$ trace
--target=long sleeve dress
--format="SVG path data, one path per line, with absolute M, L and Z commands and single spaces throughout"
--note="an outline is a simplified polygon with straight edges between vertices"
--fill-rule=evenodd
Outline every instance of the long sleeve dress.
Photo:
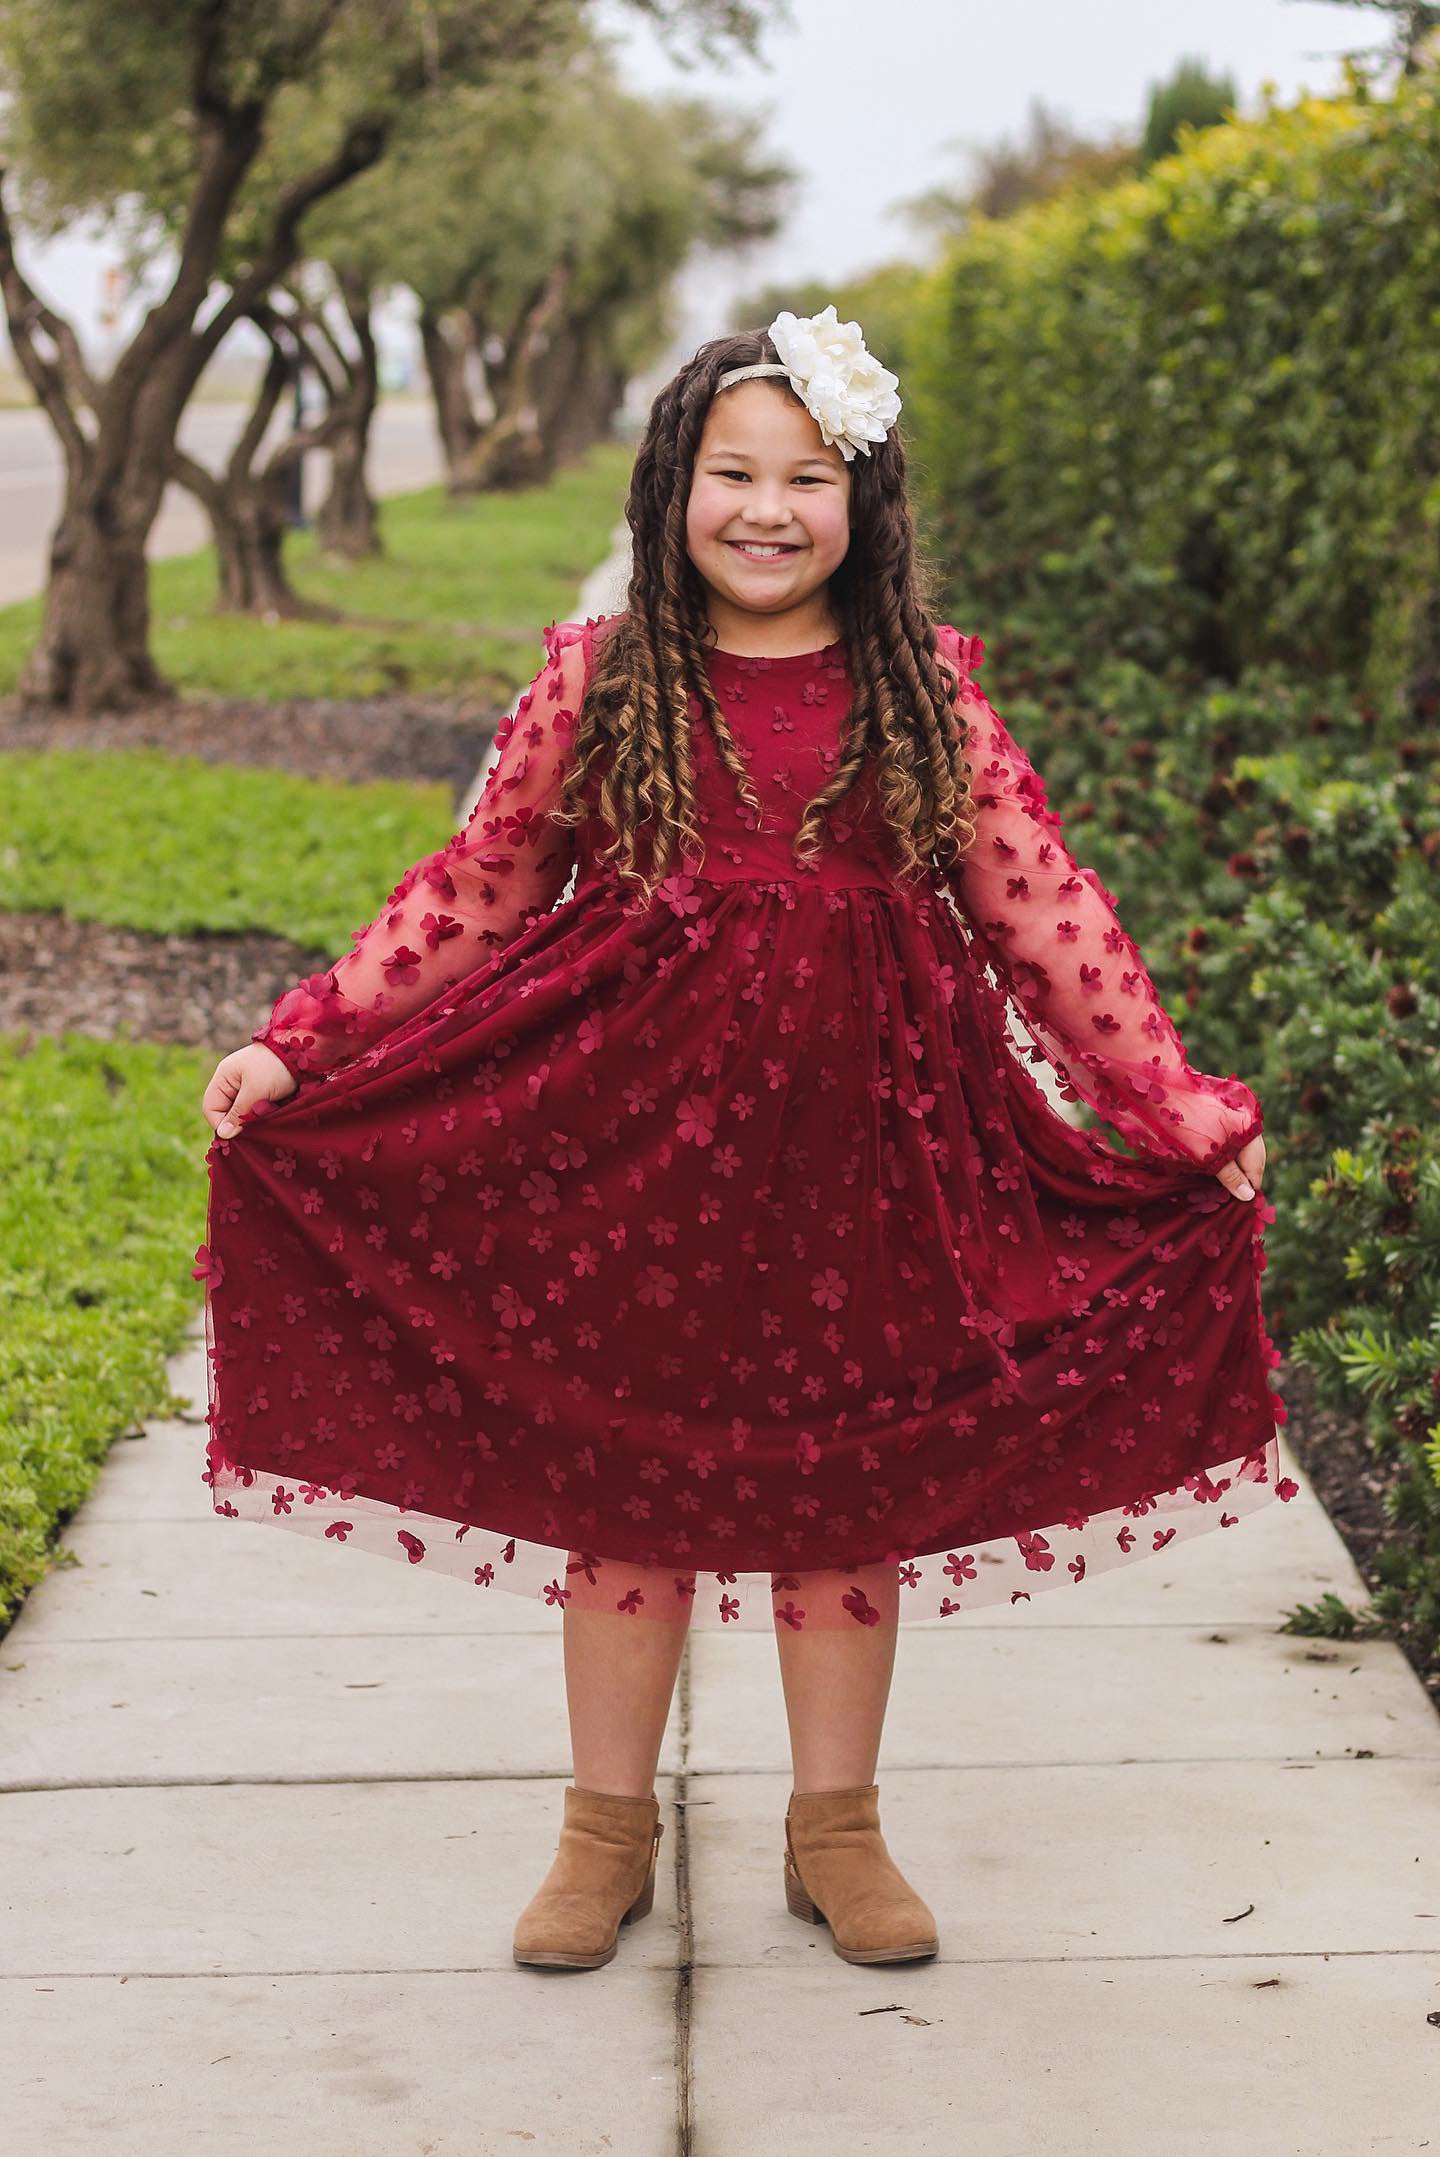
M 737 1629 L 933 1621 L 1090 1577 L 1295 1495 L 1278 1459 L 1279 1400 L 1260 1298 L 1266 1199 L 1238 1200 L 1213 1175 L 1263 1124 L 1248 1087 L 1195 1070 L 1102 883 L 1068 853 L 1039 777 L 975 682 L 982 643 L 942 627 L 968 741 L 977 835 L 961 866 L 901 885 L 870 772 L 840 806 L 818 864 L 801 868 L 789 850 L 803 807 L 838 761 L 851 692 L 844 643 L 774 660 L 714 651 L 706 663 L 764 807 L 758 824 L 737 793 L 694 699 L 695 784 L 707 853 L 667 877 L 647 906 L 599 855 L 611 836 L 597 813 L 570 827 L 551 824 L 595 645 L 615 617 L 547 630 L 545 665 L 500 733 L 482 795 L 465 829 L 409 870 L 343 959 L 286 992 L 256 1035 L 297 1074 L 298 1091 L 212 1144 L 204 1279 L 210 1378 L 206 1475 L 217 1514 L 271 1523 L 541 1601 Z M 1136 1154 L 1068 1118 L 1052 1097 L 1092 1106 Z

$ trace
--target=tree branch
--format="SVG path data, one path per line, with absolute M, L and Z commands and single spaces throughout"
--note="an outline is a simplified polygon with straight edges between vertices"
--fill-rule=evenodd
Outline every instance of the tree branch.
M 294 342 L 298 353 L 320 378 L 326 388 L 327 410 L 309 425 L 295 428 L 279 443 L 266 461 L 265 474 L 267 479 L 282 472 L 311 448 L 326 448 L 346 423 L 346 412 L 338 401 L 337 392 L 319 361 L 317 352 L 306 336 L 306 325 L 297 316 L 281 316 L 268 307 L 263 307 L 251 316 L 271 339 L 273 349 L 278 353 L 277 331 L 282 327 Z
M 191 107 L 201 119 L 220 124 L 232 109 L 222 89 L 220 78 L 228 0 L 204 0 L 195 34 L 195 44 L 191 74 Z
M 60 361 L 47 358 L 38 348 L 34 334 L 37 325 L 54 339 L 62 359 L 64 348 L 51 325 L 60 321 L 39 299 L 20 270 L 14 256 L 13 234 L 0 192 L 0 290 L 3 294 L 8 328 L 15 355 L 62 444 L 68 467 L 73 474 L 83 463 L 89 446 L 78 420 Z M 73 332 L 64 324 L 70 343 L 74 344 Z M 5 172 L 0 167 L 0 184 Z
M 252 103 L 202 125 L 206 140 L 199 179 L 187 215 L 177 270 L 169 292 L 149 310 L 133 341 L 117 365 L 105 392 L 106 402 L 122 409 L 133 401 L 163 352 L 177 336 L 190 334 L 195 317 L 208 289 L 233 199 L 261 144 L 263 110 Z M 198 377 L 211 346 L 195 368 L 191 381 Z
M 286 320 L 307 361 L 319 375 L 331 397 L 340 394 L 348 385 L 353 372 L 351 359 L 338 342 L 322 310 L 315 307 L 288 281 L 284 288 L 291 301 L 292 313 Z M 332 357 L 339 379 L 326 362 L 325 353 Z M 314 341 L 317 337 L 322 342 L 323 354 Z
M 268 308 L 261 308 L 251 317 L 270 342 L 270 357 L 257 400 L 230 457 L 228 469 L 232 478 L 249 474 L 257 453 L 292 374 L 293 363 L 279 338 L 273 316 Z
M 197 334 L 192 327 L 208 290 L 232 202 L 259 149 L 274 84 L 237 105 L 232 103 L 220 80 L 228 0 L 205 0 L 191 81 L 194 106 L 204 147 L 199 180 L 187 214 L 176 274 L 169 292 L 151 309 L 112 378 L 106 394 L 122 405 L 133 398 L 161 352 L 179 331 L 195 338 L 184 386 L 186 396 L 228 329 L 278 280 L 297 252 L 295 229 L 312 202 L 375 160 L 380 148 L 357 163 L 345 162 L 357 140 L 366 140 L 367 121 L 352 128 L 335 160 L 295 185 L 280 201 L 268 251 L 246 280 L 239 306 L 228 304 Z M 289 65 L 324 42 L 343 0 L 326 0 L 302 38 L 295 41 Z
M 281 196 L 268 239 L 256 262 L 235 284 L 227 301 L 196 338 L 202 367 L 234 323 L 251 312 L 288 271 L 299 254 L 298 227 L 313 205 L 377 162 L 384 152 L 391 123 L 381 118 L 366 118 L 352 123 L 335 155 L 295 182 Z
M 223 505 L 223 486 L 206 468 L 180 448 L 178 444 L 173 444 L 170 451 L 168 468 L 170 476 L 192 493 L 213 516 L 217 517 Z

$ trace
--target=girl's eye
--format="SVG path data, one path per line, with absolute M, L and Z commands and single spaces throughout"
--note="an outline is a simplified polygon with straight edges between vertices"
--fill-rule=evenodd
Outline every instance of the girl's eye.
M 797 476 L 797 482 L 810 481 L 819 484 L 826 483 L 822 474 L 802 474 Z M 748 478 L 748 474 L 742 471 L 734 470 L 721 470 L 717 476 L 743 479 Z

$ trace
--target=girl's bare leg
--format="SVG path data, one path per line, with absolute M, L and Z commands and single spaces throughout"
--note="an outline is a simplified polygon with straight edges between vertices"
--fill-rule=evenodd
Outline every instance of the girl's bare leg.
M 573 1591 L 563 1613 L 563 1650 L 575 1787 L 620 1796 L 651 1796 L 678 1667 L 688 1636 L 691 1600 L 676 1600 L 673 1570 L 649 1570 L 626 1563 L 623 1567 L 624 1583 L 641 1587 L 647 1609 L 634 1615 L 616 1610 L 612 1582 L 621 1567 L 600 1566 L 595 1586 L 573 1565 L 567 1579 Z M 659 1618 L 647 1613 L 675 1608 L 676 1616 Z
M 853 1788 L 874 1783 L 897 1642 L 899 1585 L 896 1565 L 881 1563 L 845 1574 L 843 1585 L 858 1584 L 882 1614 L 879 1623 L 799 1631 L 777 1619 L 776 1635 L 792 1753 L 795 1792 Z M 824 1573 L 799 1574 L 800 1587 L 792 1599 L 803 1608 L 808 1585 L 829 1597 L 835 1595 L 837 1575 Z

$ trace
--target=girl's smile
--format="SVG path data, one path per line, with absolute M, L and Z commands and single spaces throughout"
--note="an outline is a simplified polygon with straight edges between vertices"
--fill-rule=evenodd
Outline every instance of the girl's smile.
M 730 541 L 730 545 L 746 559 L 760 561 L 779 561 L 802 550 L 796 543 L 762 543 L 746 541 Z

